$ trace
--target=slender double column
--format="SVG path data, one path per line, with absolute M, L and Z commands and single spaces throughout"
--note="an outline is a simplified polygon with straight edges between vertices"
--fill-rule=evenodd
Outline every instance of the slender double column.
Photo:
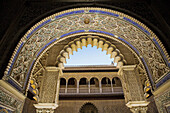
M 59 93 L 60 81 L 59 76 L 61 76 L 63 74 L 61 69 L 57 67 L 46 67 L 43 78 L 41 90 L 40 88 L 40 97 L 39 95 L 40 100 L 39 100 L 38 104 L 34 104 L 34 105 L 36 108 L 36 112 L 39 113 L 53 113 L 56 108 L 58 107 Z
M 144 97 L 143 88 L 139 77 L 139 73 L 137 68 L 136 65 L 131 65 L 129 66 L 122 66 L 119 71 L 118 73 L 122 80 L 122 82 L 124 93 L 125 98 L 126 106 L 130 108 L 130 110 L 134 113 L 146 113 L 147 109 L 147 105 L 150 103 L 146 101 Z

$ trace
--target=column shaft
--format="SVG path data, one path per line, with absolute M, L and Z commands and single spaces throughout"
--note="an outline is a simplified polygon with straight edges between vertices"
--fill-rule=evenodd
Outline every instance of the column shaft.
M 99 81 L 99 83 L 100 93 L 102 93 L 102 88 L 101 81 Z
M 113 93 L 113 88 L 112 79 L 111 81 L 111 89 Z
M 89 92 L 90 94 L 90 81 L 88 81 L 88 86 Z
M 77 93 L 79 93 L 79 80 L 77 80 Z
M 65 93 L 67 93 L 68 81 L 66 79 L 66 86 Z

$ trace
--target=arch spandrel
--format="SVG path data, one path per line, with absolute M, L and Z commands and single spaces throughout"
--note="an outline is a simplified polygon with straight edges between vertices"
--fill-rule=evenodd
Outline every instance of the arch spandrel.
M 47 47 L 59 39 L 72 34 L 78 33 L 82 33 L 91 32 L 100 33 L 113 36 L 119 40 L 125 43 L 133 49 L 138 55 L 142 57 L 143 60 L 146 67 L 147 71 L 150 71 L 152 78 L 154 83 L 157 83 L 161 77 L 170 71 L 168 66 L 169 62 L 169 57 L 165 49 L 162 44 L 154 33 L 148 28 L 143 24 L 135 19 L 122 13 L 116 11 L 100 8 L 79 8 L 77 9 L 73 9 L 61 12 L 48 17 L 38 23 L 34 26 L 26 33 L 18 44 L 9 63 L 5 72 L 4 78 L 9 79 L 9 78 L 13 79 L 22 87 L 24 87 L 24 84 L 27 82 L 30 71 L 35 61 L 38 57 L 45 49 Z M 18 81 L 16 80 L 16 76 L 19 76 L 21 79 Z M 84 22 L 85 18 L 89 20 L 89 22 Z

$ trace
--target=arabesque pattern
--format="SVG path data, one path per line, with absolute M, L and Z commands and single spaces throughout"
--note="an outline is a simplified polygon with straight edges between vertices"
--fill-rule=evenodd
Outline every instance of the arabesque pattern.
M 151 32 L 148 28 L 138 21 L 122 13 L 105 9 L 97 8 L 82 8 L 78 9 L 74 9 L 55 14 L 43 20 L 30 29 L 27 33 L 21 40 L 16 49 L 12 57 L 5 73 L 5 76 L 9 76 L 13 78 L 23 87 L 26 81 L 26 77 L 33 59 L 36 59 L 41 52 L 49 45 L 58 39 L 71 34 L 81 32 L 90 32 L 94 30 L 103 31 L 109 34 L 114 34 L 115 38 L 119 38 L 120 37 L 124 40 L 129 44 L 136 48 L 138 52 L 138 55 L 144 58 L 151 72 L 152 78 L 155 82 L 165 74 L 170 71 L 166 61 L 170 61 L 168 55 L 159 41 L 155 34 Z M 164 51 L 165 56 L 162 56 L 155 44 L 153 43 L 152 39 L 157 39 Z M 90 19 L 88 24 L 84 22 L 85 19 Z

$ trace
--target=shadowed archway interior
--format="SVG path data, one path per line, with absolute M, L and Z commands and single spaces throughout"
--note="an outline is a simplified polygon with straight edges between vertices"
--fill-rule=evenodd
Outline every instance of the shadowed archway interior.
M 54 14 L 42 20 L 35 25 L 22 37 L 15 50 L 4 73 L 4 75 L 1 86 L 5 87 L 4 92 L 9 89 L 12 94 L 13 91 L 15 95 L 23 95 L 16 97 L 20 99 L 15 99 L 17 105 L 11 110 L 16 111 L 16 110 L 21 111 L 23 106 L 25 97 L 31 92 L 36 102 L 34 105 L 37 113 L 53 112 L 59 106 L 60 78 L 65 73 L 72 78 L 68 80 L 64 90 L 65 94 L 64 94 L 67 98 L 69 92 L 80 96 L 81 94 L 89 96 L 91 92 L 101 95 L 105 94 L 110 95 L 120 94 L 120 92 L 124 92 L 124 96 L 125 100 L 123 100 L 124 104 L 133 112 L 146 112 L 148 108 L 149 103 L 148 99 L 153 93 L 156 97 L 160 92 L 159 88 L 164 82 L 168 83 L 169 77 L 169 56 L 160 40 L 154 32 L 141 22 L 132 17 L 120 12 L 108 9 L 100 8 L 87 7 L 85 8 L 81 8 L 71 9 Z M 102 51 L 107 51 L 106 54 L 110 54 L 111 58 L 114 58 L 114 62 L 117 66 L 106 66 L 86 67 L 74 68 L 76 67 L 65 68 L 63 64 L 70 57 L 68 56 L 78 49 L 88 45 L 88 44 L 102 48 Z M 98 84 L 96 89 L 94 90 L 90 84 L 90 77 L 96 77 L 98 81 L 93 80 L 94 84 Z M 96 108 L 93 106 L 88 104 L 81 108 L 86 112 L 88 110 L 84 107 Z M 73 75 L 71 75 L 76 73 L 80 74 L 82 78 L 75 79 Z M 120 84 L 116 88 L 112 87 L 114 83 Z M 109 107 L 105 107 L 105 110 L 113 110 Z M 104 72 L 108 76 L 106 77 L 101 76 Z M 69 88 L 75 88 L 68 91 L 67 84 Z M 90 76 L 84 76 L 86 72 Z M 167 85 L 162 89 L 166 89 Z M 93 76 L 89 74 L 94 74 Z M 113 77 L 118 77 L 118 79 Z
M 96 107 L 91 103 L 88 103 L 84 104 L 81 108 L 79 113 L 98 113 L 98 111 Z

